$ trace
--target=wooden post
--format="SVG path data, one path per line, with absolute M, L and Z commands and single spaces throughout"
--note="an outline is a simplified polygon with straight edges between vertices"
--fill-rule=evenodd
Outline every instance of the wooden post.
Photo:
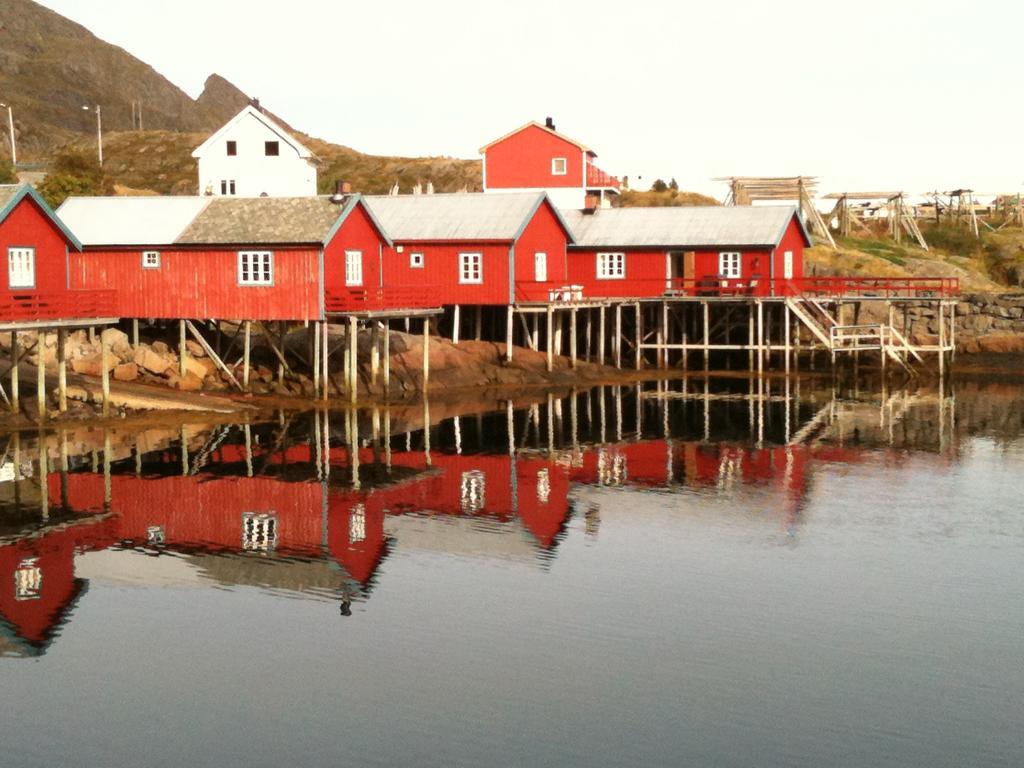
M 383 358 L 384 362 L 383 373 L 383 387 L 385 399 L 389 396 L 390 386 L 390 320 L 386 320 L 383 324 Z
M 371 373 L 371 391 L 375 391 L 378 384 L 380 369 L 380 351 L 379 347 L 380 343 L 379 323 L 376 321 L 372 321 L 370 331 Z
M 945 349 L 946 345 L 945 340 L 944 301 L 940 300 L 938 306 L 939 356 L 939 370 L 940 378 L 943 378 L 945 373 Z
M 57 332 L 57 359 L 58 381 L 58 407 L 60 412 L 66 412 L 67 408 L 66 344 L 67 332 L 65 328 L 59 328 Z
M 577 309 L 573 307 L 570 311 L 570 364 L 572 368 L 576 368 L 577 362 Z
M 622 306 L 620 302 L 615 308 L 615 335 L 613 339 L 613 350 L 615 361 L 615 365 L 617 369 L 621 369 L 621 355 L 622 311 Z
M 131 322 L 132 342 L 133 346 L 138 346 L 139 342 L 139 322 L 138 318 L 133 318 Z
M 788 304 L 783 305 L 784 319 L 785 358 L 785 369 L 787 376 L 790 372 L 791 358 L 791 338 L 790 309 Z
M 110 383 L 109 368 L 109 345 L 103 338 L 101 333 L 101 374 L 102 396 L 102 415 L 105 417 L 109 415 L 109 387 Z M 184 329 L 184 320 L 180 328 Z M 184 350 L 184 343 L 181 348 Z
M 553 370 L 553 309 L 550 303 L 547 305 L 546 314 L 547 331 L 546 338 L 546 367 L 549 372 Z
M 661 305 L 662 312 L 661 315 L 661 344 L 666 345 L 670 343 L 669 308 L 668 302 L 663 301 Z M 661 350 L 660 355 L 660 367 L 666 370 L 669 366 L 669 351 L 667 347 Z
M 703 325 L 703 362 L 705 373 L 709 368 L 710 322 L 709 311 L 709 304 L 705 299 L 702 303 Z
M 514 307 L 510 303 L 507 307 L 506 340 L 506 360 L 511 362 L 513 358 Z
M 320 342 L 321 338 L 319 321 L 314 321 L 312 328 L 312 355 L 313 361 L 312 366 L 314 394 L 314 398 L 319 398 L 321 381 L 320 372 L 320 364 L 321 360 L 320 353 Z M 316 424 L 319 425 L 319 420 Z
M 755 340 L 755 317 L 754 306 L 748 303 L 748 369 L 751 373 L 754 368 Z
M 349 379 L 348 383 L 349 391 L 349 398 L 351 403 L 357 402 L 358 388 L 358 319 L 354 316 L 350 316 L 349 321 L 349 346 L 348 350 L 349 358 Z
M 643 339 L 643 315 L 641 302 L 635 303 L 635 316 L 636 320 L 635 325 L 635 370 L 641 370 L 643 365 L 643 359 L 641 347 Z
M 605 315 L 605 306 L 602 304 L 599 308 L 598 346 L 598 363 L 603 366 L 605 362 L 605 348 L 606 338 Z
M 41 328 L 37 333 L 37 402 L 38 416 L 41 422 L 46 416 L 46 398 L 44 348 L 44 332 Z M 45 489 L 43 494 L 45 497 Z
M 563 356 L 563 334 L 564 316 L 558 315 L 555 319 L 554 346 L 556 354 Z
M 250 384 L 250 361 L 251 339 L 251 320 L 245 320 L 243 324 L 243 388 L 248 391 Z
M 429 317 L 424 317 L 422 333 L 423 335 L 423 348 L 422 363 L 423 383 L 422 388 L 425 406 L 425 412 L 428 413 L 426 403 L 426 397 L 428 389 L 429 377 L 429 339 L 430 321 Z M 429 421 L 425 421 L 425 429 L 429 440 Z M 429 447 L 427 451 L 429 454 Z
M 453 310 L 452 344 L 458 345 L 459 341 L 460 311 L 460 305 L 455 303 Z
M 12 330 L 11 337 L 11 396 L 10 400 L 12 412 L 16 413 L 20 410 L 19 397 L 19 365 L 18 332 Z
M 322 356 L 321 367 L 321 374 L 322 378 L 321 393 L 322 399 L 326 402 L 329 398 L 329 389 L 330 383 L 328 363 L 329 365 L 329 324 L 326 320 L 321 323 L 320 329 L 322 336 L 320 347 L 320 352 Z
M 186 363 L 187 352 L 186 341 L 186 327 L 184 318 L 178 321 L 179 327 L 179 377 L 184 378 L 187 372 Z
M 482 339 L 483 309 L 482 305 L 477 305 L 475 309 L 474 336 L 475 340 L 479 341 Z
M 760 299 L 756 301 L 757 309 L 757 343 L 758 351 L 757 355 L 758 363 L 758 373 L 762 375 L 764 367 L 764 357 L 763 350 L 764 336 L 763 305 Z
M 593 337 L 592 333 L 593 317 L 593 312 L 590 310 L 585 310 L 585 333 L 584 354 L 584 358 L 589 361 L 593 359 L 592 352 L 592 341 Z

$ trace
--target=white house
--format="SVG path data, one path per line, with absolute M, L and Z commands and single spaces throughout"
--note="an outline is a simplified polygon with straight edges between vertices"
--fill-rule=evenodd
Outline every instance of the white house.
M 217 196 L 267 196 L 278 197 L 313 196 L 317 194 L 316 160 L 312 152 L 290 135 L 278 124 L 259 109 L 258 104 L 250 104 L 193 151 L 192 156 L 198 160 L 199 194 Z

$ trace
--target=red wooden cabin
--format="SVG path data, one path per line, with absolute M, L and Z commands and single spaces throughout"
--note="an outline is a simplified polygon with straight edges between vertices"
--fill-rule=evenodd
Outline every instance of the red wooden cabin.
M 82 252 L 72 256 L 71 279 L 75 287 L 108 286 L 116 289 L 116 313 L 119 317 L 172 319 L 197 318 L 304 321 L 324 319 L 325 312 L 376 308 L 382 304 L 382 258 L 391 242 L 359 195 L 327 197 L 287 198 L 209 198 L 201 197 L 69 198 L 60 209 L 61 215 L 84 242 Z M 428 297 L 421 290 L 416 296 L 421 303 Z
M 537 189 L 547 190 L 555 204 L 565 209 L 584 208 L 587 195 L 597 198 L 599 204 L 606 202 L 619 193 L 620 182 L 594 165 L 595 152 L 588 147 L 556 131 L 552 119 L 548 118 L 544 125 L 532 121 L 481 148 L 480 152 L 483 157 L 483 192 L 521 191 Z
M 20 327 L 45 326 L 55 321 L 71 322 L 108 319 L 112 315 L 114 293 L 101 285 L 93 286 L 94 290 L 75 290 L 69 281 L 68 266 L 70 254 L 80 252 L 81 245 L 74 235 L 53 212 L 37 192 L 28 185 L 2 185 L 0 189 L 0 253 L 4 260 L 4 267 L 0 272 L 0 324 Z
M 368 204 L 395 244 L 385 255 L 385 285 L 398 291 L 425 285 L 438 305 L 506 305 L 524 301 L 547 301 L 551 291 L 567 284 L 567 247 L 574 238 L 560 212 L 542 192 L 497 195 L 451 194 L 367 197 Z
M 796 209 L 791 206 L 737 207 L 699 207 L 623 208 L 565 212 L 566 219 L 572 227 L 576 242 L 569 246 L 569 281 L 583 286 L 584 297 L 647 298 L 666 296 L 784 296 L 802 293 L 803 251 L 812 243 Z

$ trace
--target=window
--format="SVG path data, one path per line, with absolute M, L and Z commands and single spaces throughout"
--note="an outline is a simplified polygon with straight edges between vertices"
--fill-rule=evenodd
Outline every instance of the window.
M 623 279 L 625 276 L 625 253 L 597 253 L 597 279 Z
M 741 277 L 742 255 L 738 252 L 723 252 L 719 254 L 719 275 L 724 278 L 737 278 Z
M 35 288 L 35 274 L 34 265 L 35 249 L 28 247 L 10 247 L 8 251 L 9 279 L 9 289 Z
M 547 254 L 543 252 L 535 252 L 535 282 L 546 282 L 548 278 L 547 275 Z
M 265 156 L 279 156 L 279 141 L 265 141 Z
M 537 471 L 537 494 L 538 502 L 542 504 L 548 504 L 550 497 L 550 474 L 548 468 L 544 468 Z
M 227 196 L 228 195 L 236 195 L 236 184 L 235 180 L 221 180 L 221 195 Z
M 485 474 L 479 470 L 471 470 L 462 473 L 460 486 L 460 505 L 463 512 L 477 512 L 485 508 Z
M 459 253 L 460 263 L 459 282 L 465 284 L 478 284 L 482 283 L 482 254 L 478 253 Z
M 793 252 L 788 250 L 784 252 L 784 260 L 783 267 L 784 279 L 789 280 L 793 279 Z
M 226 152 L 227 156 L 237 156 L 237 145 L 236 141 L 230 140 L 226 142 Z
M 424 268 L 424 254 L 419 252 L 411 252 L 409 256 L 410 260 L 409 264 L 410 268 Z
M 345 284 L 348 286 L 361 286 L 363 283 L 363 269 L 362 252 L 357 250 L 345 250 Z
M 42 573 L 38 563 L 38 558 L 32 557 L 21 561 L 14 572 L 15 588 L 15 600 L 20 601 L 39 599 L 41 591 Z
M 146 269 L 158 269 L 160 266 L 160 252 L 154 251 L 144 251 L 142 254 L 142 267 Z
M 247 551 L 269 552 L 276 548 L 278 537 L 277 519 L 275 514 L 269 513 L 255 513 L 249 512 L 242 515 L 243 530 L 242 535 L 242 550 Z
M 241 251 L 238 255 L 238 284 L 243 285 L 273 285 L 273 253 L 268 251 Z
M 365 506 L 361 502 L 353 506 L 349 520 L 349 542 L 353 544 L 364 541 L 366 537 Z
M 563 157 L 554 157 L 551 162 L 551 171 L 552 175 L 567 175 L 567 160 Z

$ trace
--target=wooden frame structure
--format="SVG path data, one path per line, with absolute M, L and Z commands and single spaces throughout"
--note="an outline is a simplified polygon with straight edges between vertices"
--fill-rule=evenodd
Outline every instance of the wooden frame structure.
M 836 244 L 828 227 L 814 203 L 814 193 L 817 187 L 817 178 L 809 176 L 781 177 L 755 177 L 731 176 L 712 179 L 729 185 L 729 189 L 723 205 L 730 206 L 750 205 L 758 201 L 783 201 L 796 202 L 801 213 L 811 232 L 826 241 L 834 249 Z
M 916 241 L 919 246 L 925 250 L 930 250 L 916 222 L 915 208 L 907 203 L 903 191 L 894 191 L 844 192 L 827 193 L 822 199 L 837 201 L 826 219 L 829 223 L 836 219 L 838 232 L 845 237 L 851 236 L 853 224 L 866 234 L 872 234 L 863 216 L 865 209 L 874 211 L 885 210 L 889 235 L 898 243 L 902 242 L 904 232 Z M 851 205 L 852 202 L 865 202 L 866 206 Z

